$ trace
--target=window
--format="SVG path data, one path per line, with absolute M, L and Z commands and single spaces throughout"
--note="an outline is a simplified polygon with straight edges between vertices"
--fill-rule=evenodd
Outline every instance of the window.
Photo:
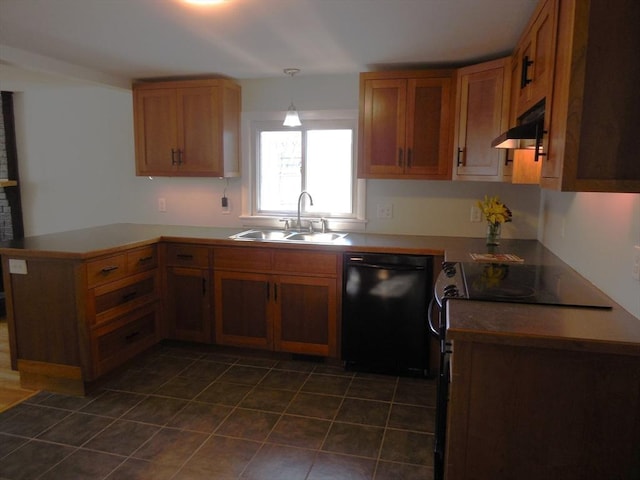
M 327 218 L 331 220 L 354 220 L 358 218 L 358 183 L 355 177 L 355 162 L 356 122 L 355 118 L 332 120 L 328 119 L 305 121 L 302 126 L 293 128 L 283 127 L 280 121 L 256 121 L 253 125 L 254 146 L 252 154 L 254 186 L 252 217 L 294 217 L 297 212 L 299 195 L 303 191 L 309 192 L 313 199 L 313 206 L 305 196 L 301 210 L 306 216 Z

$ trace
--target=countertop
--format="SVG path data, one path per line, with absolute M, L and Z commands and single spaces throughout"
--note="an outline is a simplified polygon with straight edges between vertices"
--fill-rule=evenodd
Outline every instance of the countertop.
M 163 241 L 217 245 L 240 245 L 252 248 L 262 248 L 265 243 L 274 248 L 319 249 L 341 252 L 388 252 L 444 256 L 447 261 L 470 261 L 470 253 L 488 251 L 483 238 L 475 238 L 351 233 L 338 244 L 317 244 L 285 242 L 239 241 L 228 238 L 247 228 L 232 228 L 123 224 L 104 226 L 24 238 L 0 243 L 0 254 L 7 256 L 85 259 Z M 613 308 L 609 310 L 500 303 L 464 300 L 449 301 L 448 316 L 448 338 L 455 340 L 469 340 L 555 348 L 560 348 L 640 355 L 640 320 L 611 300 Z M 518 240 L 504 239 L 495 252 L 518 254 L 527 263 L 561 266 L 570 269 L 567 265 L 536 240 Z

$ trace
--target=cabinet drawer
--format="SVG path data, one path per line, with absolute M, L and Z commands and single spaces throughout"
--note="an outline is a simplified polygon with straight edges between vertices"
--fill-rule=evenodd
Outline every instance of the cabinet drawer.
M 133 274 L 138 273 L 156 268 L 158 263 L 157 252 L 157 247 L 153 245 L 146 247 L 136 249 L 126 253 L 127 271 L 128 274 Z
M 336 254 L 327 252 L 293 251 L 287 250 L 274 252 L 273 265 L 273 270 L 279 272 L 336 276 L 338 269 L 338 258 Z
M 196 266 L 206 268 L 209 266 L 209 249 L 208 247 L 183 244 L 167 244 L 167 265 L 178 266 Z
M 226 270 L 271 271 L 272 267 L 272 249 L 264 249 L 232 247 L 226 248 L 218 248 L 214 249 L 214 269 Z
M 88 287 L 95 286 L 123 278 L 127 275 L 126 268 L 126 254 L 121 254 L 86 262 Z
M 149 272 L 130 277 L 106 286 L 96 288 L 94 292 L 95 314 L 99 315 L 118 307 L 126 308 L 130 306 L 145 300 L 151 300 L 157 298 L 158 289 L 157 272 Z M 96 319 L 96 324 L 100 321 Z
M 112 325 L 97 332 L 93 341 L 93 347 L 96 375 L 98 376 L 123 363 L 145 349 L 157 342 L 158 336 L 158 311 L 155 304 L 144 308 L 139 309 L 124 316 Z

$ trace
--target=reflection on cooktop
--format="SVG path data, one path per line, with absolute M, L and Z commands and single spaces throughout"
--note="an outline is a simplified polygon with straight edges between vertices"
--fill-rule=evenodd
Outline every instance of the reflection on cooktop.
M 517 264 L 462 263 L 467 294 L 469 299 L 521 303 L 602 308 L 611 309 L 611 302 L 605 295 L 570 268 L 558 266 Z

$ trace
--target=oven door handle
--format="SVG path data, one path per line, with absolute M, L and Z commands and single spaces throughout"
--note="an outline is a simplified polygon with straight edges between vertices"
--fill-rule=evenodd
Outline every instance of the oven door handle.
M 440 338 L 439 331 L 434 327 L 433 322 L 433 318 L 432 313 L 435 301 L 435 297 L 432 297 L 429 303 L 427 314 L 427 316 L 429 328 L 431 332 L 436 338 Z

